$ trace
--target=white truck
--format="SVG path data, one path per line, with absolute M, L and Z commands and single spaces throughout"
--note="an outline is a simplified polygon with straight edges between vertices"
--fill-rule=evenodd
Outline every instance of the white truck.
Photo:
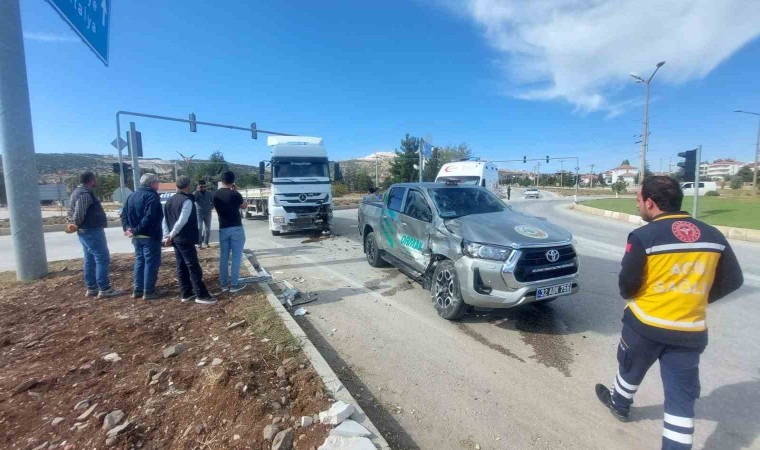
M 307 230 L 319 230 L 329 233 L 333 217 L 332 206 L 333 202 L 327 153 L 322 138 L 301 136 L 270 136 L 267 143 L 271 151 L 271 180 L 266 210 L 271 234 L 277 236 L 284 232 Z M 249 205 L 247 215 L 263 214 L 263 205 L 259 205 L 253 211 Z M 263 160 L 260 164 L 260 174 L 264 174 L 267 162 Z
M 498 196 L 499 194 L 499 180 L 498 169 L 495 164 L 486 161 L 474 160 L 464 160 L 444 164 L 441 168 L 436 178 L 435 182 L 440 182 L 453 181 L 460 185 L 476 185 L 487 189 Z

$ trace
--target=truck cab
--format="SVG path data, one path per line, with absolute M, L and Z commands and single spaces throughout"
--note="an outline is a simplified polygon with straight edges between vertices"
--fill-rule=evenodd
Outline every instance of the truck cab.
M 487 189 L 498 196 L 499 194 L 499 182 L 498 169 L 494 163 L 476 160 L 466 160 L 447 163 L 442 166 L 436 178 L 436 182 L 454 181 L 461 185 L 470 185 L 479 186 Z
M 332 220 L 332 199 L 328 159 L 322 138 L 301 136 L 269 136 L 267 141 L 272 154 L 269 163 L 271 169 L 271 187 L 268 200 L 268 219 L 271 233 L 276 236 L 284 232 L 307 230 L 320 230 L 327 233 L 330 229 Z

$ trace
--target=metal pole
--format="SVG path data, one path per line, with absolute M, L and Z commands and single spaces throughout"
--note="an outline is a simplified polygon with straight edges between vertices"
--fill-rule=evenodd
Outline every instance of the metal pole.
M 16 267 L 17 280 L 27 281 L 39 278 L 48 273 L 38 181 L 38 172 L 36 166 L 33 134 L 19 0 L 0 1 L 0 145 L 2 149 L 5 183 L 10 219 L 10 224 Z
M 423 180 L 422 171 L 423 151 L 423 139 L 420 138 L 419 143 L 419 161 L 418 165 L 419 177 L 420 184 Z
M 646 87 L 645 94 L 644 114 L 643 129 L 642 144 L 640 160 L 640 165 L 639 184 L 640 186 L 645 175 L 646 160 L 646 156 L 648 148 L 648 114 L 650 90 L 650 81 L 645 82 Z
M 758 129 L 756 145 L 756 149 L 755 162 L 753 178 L 753 189 L 758 191 L 757 177 L 758 179 L 758 170 L 760 170 L 760 120 L 758 123 Z
M 120 127 L 119 116 L 117 112 L 116 119 L 116 128 L 117 132 L 116 139 L 118 154 L 119 171 L 119 175 L 120 187 L 123 189 L 125 186 L 125 178 L 123 164 L 123 154 L 122 149 L 120 143 L 121 139 L 120 134 Z
M 702 146 L 700 145 L 697 149 L 696 159 L 697 163 L 697 167 L 695 169 L 694 195 L 693 204 L 693 212 L 692 217 L 697 218 L 698 216 L 698 202 L 699 194 L 700 172 L 699 167 L 701 160 Z
M 138 191 L 140 176 L 140 172 L 138 164 L 137 145 L 137 136 L 135 124 L 134 122 L 130 122 L 129 138 L 128 143 L 132 161 L 133 167 L 133 181 L 134 191 Z

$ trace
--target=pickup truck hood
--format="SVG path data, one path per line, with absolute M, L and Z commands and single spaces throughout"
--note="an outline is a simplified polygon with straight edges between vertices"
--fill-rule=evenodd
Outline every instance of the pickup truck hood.
M 550 245 L 571 240 L 573 236 L 568 232 L 554 225 L 547 221 L 512 211 L 502 211 L 493 213 L 468 215 L 459 218 L 446 220 L 445 225 L 450 231 L 467 240 L 481 243 L 508 246 Z

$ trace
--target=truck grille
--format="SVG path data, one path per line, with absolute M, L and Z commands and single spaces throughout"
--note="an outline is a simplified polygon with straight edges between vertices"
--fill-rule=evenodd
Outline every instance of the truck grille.
M 320 210 L 318 206 L 282 206 L 286 213 L 305 214 L 311 214 L 316 213 Z
M 516 265 L 514 273 L 515 279 L 519 282 L 531 282 L 575 274 L 578 269 L 576 258 L 576 254 L 571 244 L 566 246 L 525 249 L 522 254 Z M 559 258 L 553 262 L 549 261 L 546 255 L 551 250 L 557 250 L 559 253 Z

